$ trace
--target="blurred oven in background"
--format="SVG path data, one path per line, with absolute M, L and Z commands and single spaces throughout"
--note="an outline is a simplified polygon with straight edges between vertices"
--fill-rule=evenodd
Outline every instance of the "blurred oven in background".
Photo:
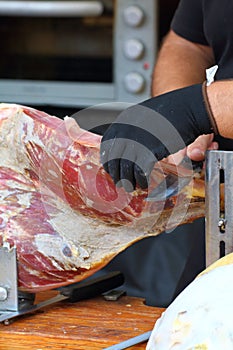
M 80 107 L 109 102 L 137 102 L 150 97 L 151 76 L 156 56 L 157 46 L 157 0 L 138 0 L 60 1 L 51 0 L 17 1 L 0 1 L 0 26 L 1 44 L 0 67 L 0 100 L 4 102 L 12 102 L 30 105 L 42 105 Z

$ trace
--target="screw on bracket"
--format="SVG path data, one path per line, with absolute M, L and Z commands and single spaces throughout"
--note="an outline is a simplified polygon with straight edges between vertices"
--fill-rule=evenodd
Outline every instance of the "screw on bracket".
M 225 231 L 227 220 L 223 218 L 219 218 L 218 225 L 218 226 L 220 230 L 220 232 L 224 233 Z
M 8 295 L 7 289 L 3 287 L 0 287 L 0 302 L 3 301 L 5 301 L 7 299 Z

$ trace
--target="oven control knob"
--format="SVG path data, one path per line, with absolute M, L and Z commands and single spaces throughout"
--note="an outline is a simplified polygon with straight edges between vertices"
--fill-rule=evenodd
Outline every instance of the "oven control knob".
M 127 90 L 128 91 L 132 93 L 138 93 L 142 91 L 144 87 L 145 81 L 144 82 L 144 78 L 140 73 L 134 72 L 129 72 L 125 77 L 125 86 Z
M 127 25 L 128 25 L 131 27 L 135 27 L 140 26 L 143 21 L 144 15 L 143 11 L 140 7 L 133 5 L 129 6 L 124 10 L 124 19 Z
M 134 60 L 136 60 L 142 57 L 144 50 L 144 46 L 142 42 L 137 39 L 130 39 L 125 42 L 124 49 L 125 56 L 129 59 Z

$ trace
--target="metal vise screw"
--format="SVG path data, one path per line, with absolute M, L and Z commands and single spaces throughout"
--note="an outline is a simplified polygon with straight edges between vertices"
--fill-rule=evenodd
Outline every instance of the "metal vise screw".
M 226 227 L 227 220 L 223 218 L 220 218 L 218 222 L 218 226 L 222 232 L 224 232 Z

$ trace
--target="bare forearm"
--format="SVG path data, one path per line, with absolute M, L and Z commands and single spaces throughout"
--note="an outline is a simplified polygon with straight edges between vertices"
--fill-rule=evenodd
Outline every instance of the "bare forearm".
M 192 43 L 184 39 L 177 35 L 172 31 L 170 31 L 165 40 L 162 46 L 153 72 L 152 89 L 152 95 L 156 96 L 163 93 L 193 84 L 200 83 L 205 80 L 205 70 L 214 63 L 212 51 L 209 47 Z
M 220 135 L 227 138 L 233 138 L 233 112 L 232 114 L 233 108 L 233 80 L 227 80 L 223 81 L 219 81 L 214 83 L 207 87 L 207 93 L 209 101 L 210 106 Z

